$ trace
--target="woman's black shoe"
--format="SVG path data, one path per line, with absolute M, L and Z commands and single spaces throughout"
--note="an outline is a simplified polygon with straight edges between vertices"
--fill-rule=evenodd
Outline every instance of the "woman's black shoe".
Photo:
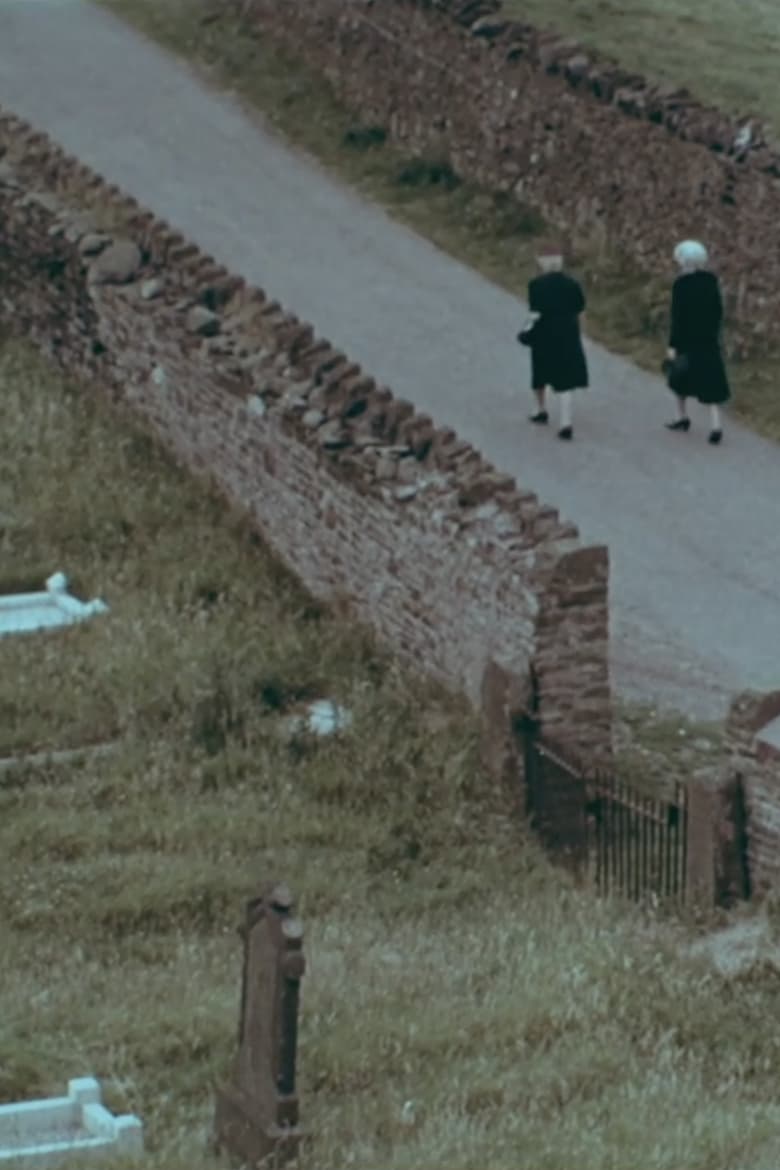
M 567 426 L 560 429 L 558 433 L 558 437 L 563 440 L 571 440 L 573 437 L 573 429 L 571 426 Z
M 549 420 L 549 416 L 547 411 L 540 411 L 530 416 L 530 422 L 537 424 L 547 424 Z
M 718 429 L 710 432 L 708 440 L 710 444 L 715 445 L 720 444 L 722 437 L 722 431 Z
M 674 422 L 665 424 L 667 428 L 671 431 L 688 432 L 690 428 L 690 420 L 687 418 L 680 418 Z

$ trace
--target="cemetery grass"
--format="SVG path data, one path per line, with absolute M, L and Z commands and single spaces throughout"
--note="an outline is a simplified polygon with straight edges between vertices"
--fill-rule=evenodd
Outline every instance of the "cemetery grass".
M 366 126 L 341 104 L 321 77 L 268 43 L 238 17 L 201 0 L 99 0 L 104 5 L 171 50 L 189 59 L 209 82 L 230 88 L 270 127 L 410 227 L 502 287 L 522 295 L 534 270 L 534 245 L 547 229 L 541 216 L 509 196 L 494 193 L 460 181 L 444 158 L 409 158 L 389 142 L 383 126 Z M 620 49 L 624 64 L 639 61 L 651 72 L 669 75 L 704 99 L 716 101 L 728 109 L 749 99 L 768 117 L 774 114 L 780 126 L 780 109 L 774 64 L 780 17 L 760 0 L 737 5 L 721 0 L 699 11 L 694 0 L 630 0 L 628 6 L 609 0 L 600 5 L 566 0 L 518 0 L 517 13 L 541 23 L 557 20 L 564 31 L 587 32 L 591 43 Z M 595 340 L 656 374 L 665 353 L 671 279 L 647 278 L 597 237 L 578 239 L 571 266 L 585 283 L 588 299 L 588 332 Z M 770 346 L 750 359 L 730 362 L 734 414 L 754 430 L 776 440 L 780 439 L 780 399 L 774 390 L 780 378 L 780 351 Z M 765 48 L 755 28 L 765 28 Z M 639 20 L 642 35 L 631 32 Z
M 730 981 L 700 960 L 681 958 L 682 930 L 663 910 L 598 901 L 549 865 L 479 766 L 475 720 L 462 703 L 404 671 L 344 618 L 313 603 L 222 501 L 173 466 L 125 413 L 96 394 L 68 385 L 25 346 L 7 341 L 0 350 L 1 544 L 5 579 L 32 579 L 59 567 L 72 574 L 82 593 L 106 599 L 111 613 L 70 631 L 0 640 L 0 706 L 7 749 L 115 737 L 117 750 L 101 760 L 0 772 L 0 1101 L 60 1094 L 70 1076 L 98 1075 L 113 1110 L 137 1112 L 145 1122 L 149 1170 L 214 1170 L 220 1163 L 208 1148 L 215 1086 L 228 1074 L 235 1049 L 241 954 L 237 930 L 244 902 L 267 880 L 286 879 L 298 895 L 309 963 L 302 994 L 299 1087 L 308 1139 L 301 1156 L 301 1170 L 369 1169 L 614 1170 L 618 1167 L 730 1170 L 780 1146 L 776 1075 L 779 1054 L 777 973 L 758 967 Z M 283 733 L 286 709 L 311 696 L 333 698 L 352 710 L 355 723 L 341 736 L 319 741 Z

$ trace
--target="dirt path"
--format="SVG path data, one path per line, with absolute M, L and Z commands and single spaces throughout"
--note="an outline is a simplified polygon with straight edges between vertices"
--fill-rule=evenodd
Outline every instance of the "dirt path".
M 269 134 L 229 99 L 210 92 L 190 72 L 104 11 L 80 0 L 0 0 L 0 102 L 44 129 L 74 153 L 176 225 L 228 266 L 266 288 L 396 391 L 476 444 L 488 458 L 578 523 L 586 540 L 609 543 L 612 556 L 614 682 L 625 695 L 679 707 L 694 716 L 717 717 L 736 688 L 776 686 L 780 680 L 780 555 L 777 518 L 780 495 L 780 454 L 774 445 L 730 424 L 722 449 L 708 447 L 703 414 L 689 436 L 670 435 L 661 427 L 670 407 L 660 381 L 594 345 L 589 347 L 593 389 L 577 401 L 575 444 L 567 445 L 529 426 L 526 358 L 513 340 L 523 310 L 518 301 L 392 221 Z

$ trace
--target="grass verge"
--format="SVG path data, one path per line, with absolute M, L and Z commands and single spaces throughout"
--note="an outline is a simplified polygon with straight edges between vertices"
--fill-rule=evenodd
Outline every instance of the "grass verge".
M 224 14 L 204 22 L 204 15 L 215 15 L 211 5 L 190 0 L 100 0 L 106 6 L 167 47 L 193 61 L 217 85 L 227 85 L 264 117 L 269 125 L 394 216 L 507 290 L 522 293 L 532 272 L 535 241 L 545 228 L 540 216 L 507 195 L 497 195 L 459 181 L 442 159 L 408 159 L 387 141 L 384 127 L 362 125 L 355 113 L 344 109 L 325 80 L 256 35 L 249 36 L 240 19 Z M 601 243 L 595 242 L 575 256 L 573 268 L 583 277 L 589 298 L 588 331 L 594 339 L 657 374 L 665 349 L 670 282 L 648 278 L 615 253 L 605 252 Z M 731 366 L 735 413 L 752 428 L 773 439 L 780 439 L 780 401 L 774 389 L 780 378 L 780 353 L 769 351 Z M 545 21 L 562 15 L 563 0 L 545 14 Z M 586 5 L 576 4 L 582 24 Z M 598 41 L 600 24 L 592 27 Z M 634 0 L 632 11 L 643 1 Z
M 284 877 L 298 891 L 310 963 L 303 990 L 300 1090 L 309 1137 L 301 1170 L 359 1167 L 530 1170 L 645 1168 L 727 1170 L 776 1144 L 780 1129 L 775 1076 L 780 1042 L 766 1024 L 779 1008 L 776 976 L 759 968 L 728 981 L 701 960 L 680 958 L 677 928 L 650 912 L 593 899 L 550 868 L 479 769 L 475 720 L 459 702 L 404 674 L 356 629 L 315 606 L 224 504 L 174 468 L 123 412 L 66 385 L 25 347 L 6 344 L 0 351 L 0 433 L 3 437 L 3 561 L 23 573 L 58 564 L 111 605 L 111 613 L 76 631 L 0 641 L 0 689 L 7 730 L 32 742 L 55 741 L 101 712 L 122 742 L 114 754 L 80 764 L 0 773 L 0 1101 L 58 1093 L 70 1076 L 92 1073 L 103 1080 L 112 1109 L 139 1112 L 146 1125 L 149 1170 L 211 1170 L 220 1165 L 207 1150 L 215 1084 L 231 1067 L 238 1008 L 240 952 L 235 930 L 243 901 L 263 879 Z M 336 697 L 355 713 L 351 731 L 323 742 L 284 734 L 284 709 L 307 695 Z
M 552 25 L 568 36 L 574 36 L 585 45 L 621 61 L 625 68 L 689 88 L 700 100 L 734 113 L 757 112 L 780 132 L 780 99 L 776 78 L 777 55 L 780 50 L 780 9 L 765 0 L 710 0 L 706 7 L 693 0 L 562 0 L 502 0 L 506 13 L 539 26 Z
M 702 779 L 709 775 L 714 783 L 722 778 L 722 770 L 727 759 L 725 729 L 722 724 L 691 720 L 682 715 L 647 704 L 618 700 L 613 704 L 613 719 L 615 754 L 615 772 L 636 788 L 654 795 L 672 794 L 676 784 L 683 783 L 695 773 Z

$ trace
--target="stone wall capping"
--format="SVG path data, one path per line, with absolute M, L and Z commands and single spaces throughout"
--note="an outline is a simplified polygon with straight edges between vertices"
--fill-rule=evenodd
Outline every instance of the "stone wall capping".
M 137 215 L 141 213 L 150 214 L 147 209 L 142 208 L 137 199 L 132 195 L 128 194 L 120 189 L 118 189 L 117 201 L 122 207 L 126 209 L 129 215 Z
M 85 185 L 88 187 L 98 187 L 102 186 L 102 180 L 90 168 L 78 161 L 74 164 L 73 175 L 74 182 Z
M 217 283 L 217 291 L 223 298 L 226 313 L 233 313 L 244 305 L 245 301 L 244 296 L 248 284 L 243 276 L 229 275 L 227 279 Z
M 330 343 L 322 339 L 316 337 L 312 328 L 312 338 L 308 346 L 299 352 L 297 360 L 300 365 L 306 367 L 308 373 L 313 373 L 317 360 L 327 353 L 331 350 Z
M 36 130 L 31 127 L 27 127 L 22 131 L 21 138 L 22 144 L 30 150 L 34 150 L 40 148 L 48 152 L 51 148 L 52 144 L 47 134 Z
M 187 268 L 187 276 L 200 263 L 198 251 L 195 245 L 178 239 L 174 236 L 168 240 L 168 246 L 166 250 L 165 261 L 166 265 L 176 265 L 178 269 Z
M 190 271 L 193 276 L 203 271 L 213 270 L 215 273 L 219 267 L 214 257 L 210 254 L 204 252 L 190 240 L 186 241 L 195 248 L 196 259 Z
M 339 366 L 332 373 L 330 380 L 336 381 L 341 386 L 347 383 L 351 380 L 359 377 L 363 375 L 362 367 L 357 363 L 345 357 L 343 365 Z
M 284 329 L 296 329 L 300 327 L 302 323 L 299 317 L 292 311 L 282 308 L 282 319 L 279 326 Z
M 191 241 L 187 239 L 175 228 L 169 228 L 168 241 L 169 250 L 173 250 L 180 247 L 185 247 L 196 252 L 199 256 L 203 254 L 197 249 Z
M 341 387 L 344 393 L 353 401 L 361 398 L 366 399 L 366 406 L 371 395 L 376 388 L 376 384 L 373 378 L 360 371 L 346 376 L 341 380 Z
M 292 361 L 292 350 L 306 344 L 306 326 L 296 318 L 292 317 L 274 325 L 273 331 L 276 343 L 285 355 L 285 359 L 288 366 Z
M 373 389 L 367 394 L 366 409 L 362 421 L 363 426 L 381 425 L 389 403 L 392 399 L 392 393 L 386 388 L 375 384 Z
M 196 278 L 202 286 L 207 287 L 227 279 L 229 274 L 210 257 L 199 255 L 194 260 L 191 270 L 191 275 Z
M 139 207 L 138 210 L 128 218 L 126 226 L 129 231 L 137 236 L 144 237 L 154 223 L 154 218 L 153 214 Z
M 318 343 L 321 352 L 314 368 L 314 372 L 315 378 L 319 379 L 337 364 L 346 360 L 343 354 L 337 349 L 332 344 L 329 340 L 322 338 Z
M 154 246 L 157 250 L 162 244 L 168 245 L 173 230 L 167 222 L 156 217 L 153 215 L 146 230 L 146 238 L 149 246 Z
M 261 315 L 266 318 L 271 317 L 280 317 L 284 316 L 284 311 L 278 300 L 274 299 L 265 303 L 261 311 Z
M 241 293 L 242 301 L 245 306 L 255 306 L 259 309 L 268 302 L 268 297 L 265 291 L 261 288 L 255 285 L 245 284 Z

